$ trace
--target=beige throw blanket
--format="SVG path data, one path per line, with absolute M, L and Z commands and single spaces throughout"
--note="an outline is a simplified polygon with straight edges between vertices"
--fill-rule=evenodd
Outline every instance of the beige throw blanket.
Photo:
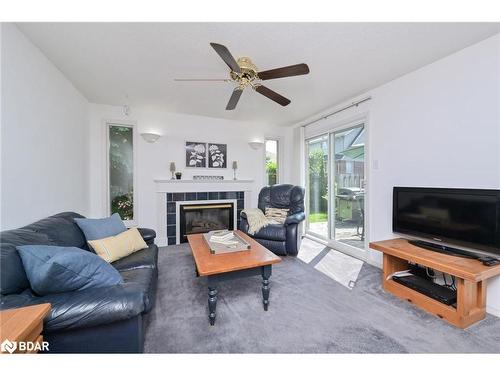
M 246 214 L 247 221 L 249 225 L 248 233 L 253 235 L 261 229 L 265 227 L 271 223 L 269 221 L 261 210 L 257 208 L 252 208 L 248 209 L 244 209 L 242 212 Z

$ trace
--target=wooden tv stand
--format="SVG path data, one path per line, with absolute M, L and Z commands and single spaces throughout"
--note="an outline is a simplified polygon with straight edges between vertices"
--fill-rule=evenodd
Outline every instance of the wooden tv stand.
M 500 275 L 500 265 L 488 267 L 477 260 L 457 257 L 432 251 L 412 245 L 406 239 L 399 238 L 388 240 L 369 243 L 370 248 L 383 252 L 383 288 L 387 291 L 460 328 L 465 328 L 485 317 L 486 313 L 486 287 L 487 279 L 495 276 Z M 387 280 L 387 277 L 395 272 L 408 269 L 409 262 L 418 264 L 451 275 L 455 276 L 457 291 L 457 301 L 456 306 L 449 306 L 398 283 L 392 280 Z

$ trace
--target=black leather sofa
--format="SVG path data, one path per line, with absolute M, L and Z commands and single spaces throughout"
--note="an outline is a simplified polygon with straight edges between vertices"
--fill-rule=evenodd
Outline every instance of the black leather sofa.
M 261 229 L 253 235 L 249 235 L 261 244 L 273 252 L 279 255 L 297 255 L 300 247 L 301 234 L 299 228 L 299 224 L 305 219 L 304 204 L 304 188 L 288 184 L 277 184 L 279 185 L 266 186 L 260 191 L 258 201 L 258 208 L 264 212 L 266 207 L 289 209 L 289 214 L 284 224 L 271 224 Z M 241 213 L 240 229 L 248 234 L 248 224 L 245 213 Z
M 89 250 L 83 233 L 72 219 L 84 217 L 74 212 L 63 212 L 18 229 L 0 232 L 0 310 L 42 303 L 49 303 L 53 306 L 50 313 L 45 319 L 43 332 L 44 340 L 48 341 L 50 353 L 135 353 L 142 352 L 147 314 L 154 305 L 158 273 L 157 269 L 158 249 L 154 242 L 156 233 L 149 229 L 138 229 L 149 247 L 112 263 L 122 276 L 124 283 L 110 287 L 96 288 L 79 291 L 41 296 L 36 296 L 31 289 L 20 258 L 15 247 L 19 245 L 36 244 L 77 247 Z

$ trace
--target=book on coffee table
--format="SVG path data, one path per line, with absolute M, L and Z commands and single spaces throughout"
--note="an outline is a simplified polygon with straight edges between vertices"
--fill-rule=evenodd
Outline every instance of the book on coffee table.
M 203 236 L 208 245 L 211 254 L 218 254 L 234 252 L 250 250 L 251 245 L 235 232 L 231 231 L 224 230 L 224 231 L 219 230 L 217 231 L 212 231 L 203 234 Z

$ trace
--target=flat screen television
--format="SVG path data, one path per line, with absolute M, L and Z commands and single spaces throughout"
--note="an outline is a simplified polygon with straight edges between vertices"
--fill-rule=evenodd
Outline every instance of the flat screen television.
M 396 232 L 458 245 L 487 252 L 498 257 L 500 253 L 500 190 L 439 188 L 393 187 L 393 231 Z

